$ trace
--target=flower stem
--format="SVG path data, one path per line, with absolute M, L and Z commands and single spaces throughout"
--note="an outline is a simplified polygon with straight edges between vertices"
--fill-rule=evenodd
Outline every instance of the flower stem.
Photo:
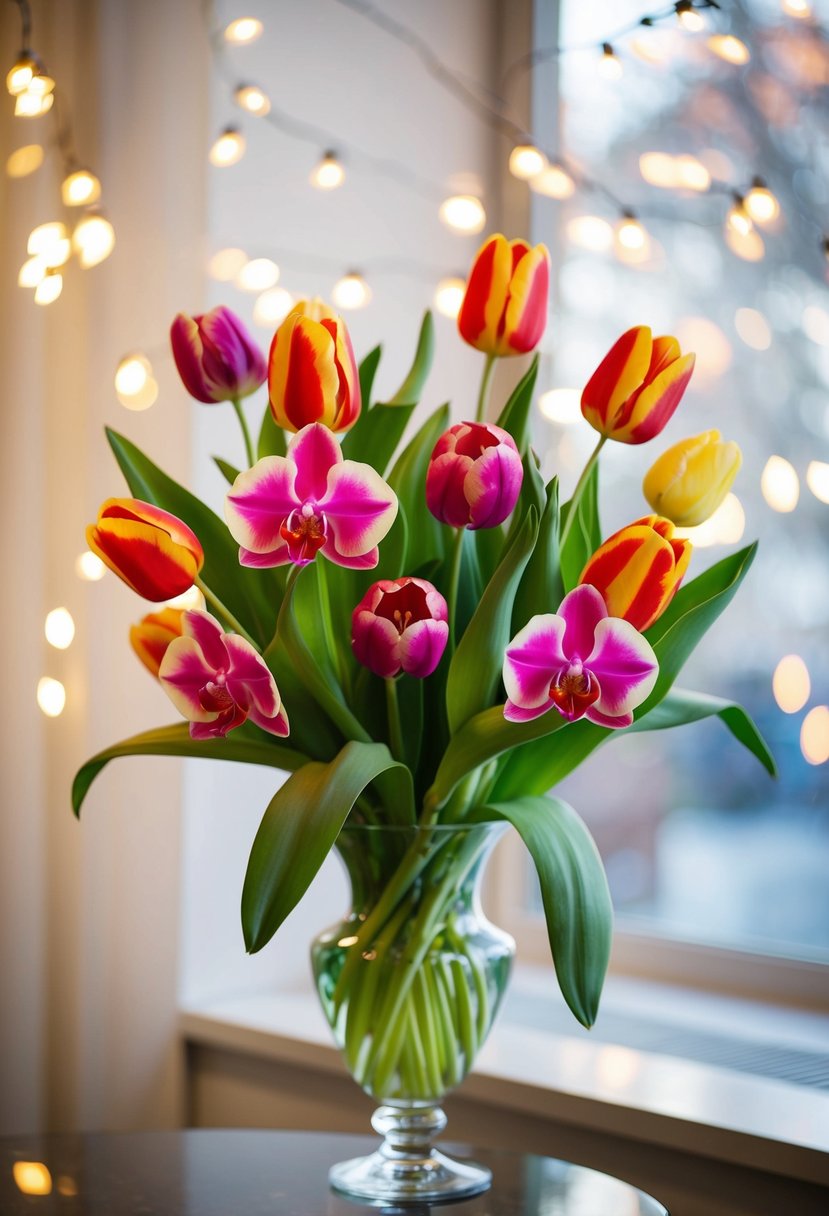
M 405 755 L 396 681 L 394 677 L 384 679 L 386 694 L 386 700 L 390 745 L 390 749 L 394 758 L 403 763 Z
M 351 683 L 348 670 L 335 638 L 327 576 L 324 559 L 321 558 L 314 563 L 317 571 L 317 580 L 320 600 L 323 629 L 327 648 L 335 665 L 342 689 L 346 699 L 350 700 L 351 691 L 350 687 Z
M 456 532 L 451 560 L 448 601 L 449 627 L 449 646 L 450 656 L 454 649 L 457 611 L 457 604 L 463 546 L 466 528 L 458 528 Z
M 255 462 L 255 456 L 250 433 L 239 398 L 232 398 L 231 402 L 235 411 L 241 427 L 245 445 L 246 455 L 249 469 Z
M 589 477 L 608 436 L 601 435 L 597 444 L 590 456 L 584 468 L 571 498 L 568 514 L 561 532 L 559 543 L 560 550 L 563 550 L 566 541 L 571 529 L 573 521 L 577 513 L 581 498 Z
M 204 596 L 206 601 L 216 610 L 230 628 L 245 639 L 261 654 L 261 648 L 246 629 L 222 602 L 197 575 L 194 582 Z
M 489 397 L 489 392 L 492 374 L 497 356 L 487 353 L 484 366 L 479 393 L 476 415 L 476 422 L 485 422 Z

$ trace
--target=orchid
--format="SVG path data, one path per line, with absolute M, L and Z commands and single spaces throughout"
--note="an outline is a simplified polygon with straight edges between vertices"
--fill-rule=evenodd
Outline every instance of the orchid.
M 378 565 L 378 545 L 394 523 L 398 507 L 396 495 L 371 466 L 343 458 L 339 445 L 325 425 L 314 422 L 300 431 L 290 443 L 286 456 L 265 457 L 237 478 L 226 498 L 225 514 L 229 530 L 240 546 L 239 560 L 243 566 L 270 567 L 292 562 L 300 566 L 313 562 L 317 552 L 340 566 L 366 570 Z
M 249 719 L 265 731 L 277 736 L 288 736 L 289 725 L 274 678 L 261 656 L 247 640 L 233 633 L 224 633 L 215 618 L 206 612 L 184 611 L 182 622 L 183 634 L 169 643 L 159 669 L 160 683 L 178 710 L 190 723 L 190 737 L 197 740 L 223 737 Z
M 535 615 L 508 645 L 502 677 L 509 697 L 503 714 L 511 722 L 527 722 L 554 708 L 570 722 L 583 717 L 600 726 L 617 729 L 633 724 L 633 710 L 645 700 L 652 690 L 658 676 L 658 661 L 648 641 L 628 622 L 609 616 L 602 597 L 593 587 L 585 585 L 572 590 L 561 603 L 557 614 Z

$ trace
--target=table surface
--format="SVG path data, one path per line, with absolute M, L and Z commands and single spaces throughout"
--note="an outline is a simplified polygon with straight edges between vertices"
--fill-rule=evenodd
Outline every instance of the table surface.
M 355 1216 L 359 1211 L 409 1215 L 450 1212 L 455 1216 L 668 1216 L 662 1204 L 617 1179 L 579 1166 L 549 1158 L 440 1143 L 453 1156 L 479 1161 L 493 1169 L 494 1182 L 488 1193 L 452 1204 L 370 1207 L 344 1199 L 328 1189 L 327 1174 L 332 1163 L 374 1150 L 377 1142 L 369 1138 L 309 1132 L 188 1130 L 177 1132 L 27 1136 L 0 1139 L 0 1211 L 5 1216 L 205 1216 Z

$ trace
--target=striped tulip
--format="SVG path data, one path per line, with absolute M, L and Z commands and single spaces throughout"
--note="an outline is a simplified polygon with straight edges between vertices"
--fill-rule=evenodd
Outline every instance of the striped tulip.
M 471 270 L 458 317 L 459 332 L 467 343 L 490 356 L 507 356 L 524 354 L 534 349 L 542 337 L 546 325 L 550 262 L 545 245 L 530 246 L 522 240 L 509 241 L 500 233 L 488 238 L 477 254 Z
M 656 515 L 649 515 L 623 528 L 603 543 L 590 559 L 582 572 L 579 583 L 592 585 L 600 592 L 611 616 L 623 618 L 642 632 L 651 626 L 665 610 L 676 592 L 689 564 L 692 548 L 690 541 L 673 539 L 674 526 L 669 520 Z
M 221 738 L 249 719 L 266 732 L 283 737 L 289 735 L 289 725 L 274 678 L 263 659 L 250 642 L 234 633 L 223 633 L 219 624 L 210 614 L 200 611 L 185 611 L 183 617 L 183 634 L 169 644 L 160 666 L 159 680 L 175 706 L 190 723 L 190 736 L 197 740 Z
M 288 315 L 294 314 L 306 317 L 318 322 L 325 320 L 337 321 L 337 312 L 320 297 L 316 296 L 298 300 Z
M 735 442 L 723 442 L 719 430 L 709 430 L 697 436 L 680 441 L 661 455 L 644 477 L 643 490 L 646 499 L 654 510 L 680 527 L 695 527 L 709 518 L 723 501 L 742 463 L 741 450 Z
M 270 350 L 268 373 L 270 408 L 277 425 L 291 431 L 298 431 L 312 423 L 321 423 L 334 432 L 347 431 L 356 421 L 361 408 L 359 373 L 345 323 L 320 302 L 311 301 L 292 311 L 276 331 Z
M 191 396 L 202 402 L 215 403 L 243 398 L 254 392 L 266 379 L 267 368 L 264 358 L 240 319 L 228 308 L 219 306 L 204 314 L 191 317 L 182 313 L 177 315 L 171 327 L 170 336 L 173 355 L 182 382 Z
M 465 422 L 453 426 L 441 436 L 432 452 L 426 476 L 426 503 L 431 513 L 440 521 L 452 527 L 475 530 L 482 527 L 493 527 L 503 522 L 515 507 L 523 482 L 523 467 L 514 439 L 507 431 L 493 424 Z
M 636 326 L 622 335 L 607 354 L 584 388 L 580 407 L 586 420 L 604 437 L 630 444 L 639 444 L 649 440 L 662 431 L 678 406 L 692 374 L 695 358 L 693 354 L 682 355 L 676 338 L 665 336 L 653 338 L 649 326 Z
M 105 501 L 99 511 L 97 523 L 87 526 L 86 537 L 90 549 L 133 590 L 146 599 L 157 602 L 179 595 L 191 587 L 204 562 L 204 554 L 199 540 L 187 525 L 173 515 L 151 504 L 130 498 L 113 498 Z
M 157 612 L 145 615 L 140 623 L 132 626 L 129 633 L 130 644 L 140 660 L 153 676 L 157 677 L 162 659 L 170 643 L 177 637 L 182 636 L 182 619 L 184 610 L 171 607 L 166 607 Z
M 430 582 L 416 578 L 406 577 L 396 580 L 380 580 L 370 587 L 353 612 L 351 645 L 357 660 L 381 678 L 392 678 L 402 671 L 416 678 L 425 678 L 436 669 L 447 645 L 448 637 L 448 607 L 445 599 Z

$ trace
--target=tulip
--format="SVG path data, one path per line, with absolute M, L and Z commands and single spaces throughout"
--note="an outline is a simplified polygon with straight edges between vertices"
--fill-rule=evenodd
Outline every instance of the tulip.
M 449 635 L 447 602 L 430 582 L 417 578 L 405 577 L 397 580 L 380 580 L 370 587 L 353 612 L 351 645 L 357 660 L 381 678 L 392 678 L 402 671 L 417 678 L 425 678 L 435 670 L 444 652 Z
M 523 481 L 523 467 L 515 442 L 508 432 L 493 424 L 465 422 L 453 426 L 440 438 L 431 455 L 426 477 L 426 500 L 428 508 L 437 519 L 453 527 L 474 529 L 497 526 L 511 513 L 517 501 Z
M 191 317 L 181 313 L 177 315 L 171 327 L 170 336 L 174 359 L 183 384 L 192 397 L 206 403 L 215 403 L 242 398 L 254 392 L 265 380 L 267 373 L 265 360 L 240 319 L 228 308 L 219 306 L 204 314 Z
M 237 477 L 226 498 L 225 515 L 231 533 L 240 545 L 240 561 L 243 566 L 271 567 L 291 562 L 302 566 L 312 561 L 318 552 L 336 564 L 357 569 L 370 569 L 378 564 L 378 545 L 394 523 L 398 507 L 396 495 L 371 466 L 343 458 L 339 445 L 327 427 L 317 422 L 304 428 L 291 440 L 285 457 L 267 456 Z
M 219 624 L 210 614 L 200 611 L 185 611 L 183 615 L 183 634 L 169 643 L 160 665 L 159 680 L 175 706 L 190 723 L 190 736 L 199 740 L 222 737 L 249 719 L 266 732 L 279 736 L 288 736 L 289 726 L 274 678 L 261 656 L 247 640 L 234 633 L 223 633 Z
M 654 510 L 680 527 L 694 527 L 708 519 L 721 504 L 731 486 L 742 463 L 741 450 L 735 442 L 723 442 L 719 430 L 709 430 L 697 436 L 680 441 L 661 455 L 646 474 L 643 484 L 644 495 Z
M 176 638 L 182 635 L 182 624 L 183 610 L 171 607 L 167 607 L 157 612 L 148 614 L 143 617 L 140 623 L 130 628 L 129 639 L 133 649 L 140 660 L 153 676 L 158 677 L 160 664 L 170 643 Z
M 589 560 L 580 577 L 579 584 L 589 584 L 600 592 L 610 614 L 623 619 L 643 632 L 664 612 L 677 590 L 690 560 L 692 547 L 689 541 L 673 539 L 674 526 L 669 520 L 650 514 L 623 528 L 605 541 Z
M 598 725 L 617 729 L 632 725 L 634 709 L 649 696 L 658 675 L 658 662 L 652 647 L 631 623 L 609 615 L 601 595 L 592 586 L 578 586 L 563 599 L 557 614 L 535 615 L 508 646 L 502 674 L 508 698 L 503 715 L 511 722 L 527 722 L 554 708 L 570 722 L 583 717 Z
M 320 301 L 310 301 L 290 312 L 275 333 L 270 351 L 268 370 L 270 408 L 277 425 L 291 431 L 298 431 L 312 423 L 321 423 L 335 432 L 347 431 L 356 421 L 361 409 L 359 375 L 349 335 L 344 322 Z
M 458 317 L 459 333 L 467 343 L 490 356 L 507 356 L 524 354 L 534 349 L 542 336 L 546 325 L 549 276 L 549 253 L 544 245 L 530 246 L 522 240 L 508 241 L 503 235 L 497 234 L 488 238 L 477 254 L 471 270 Z
M 86 537 L 90 549 L 131 588 L 146 599 L 156 602 L 172 598 L 186 591 L 193 585 L 204 561 L 202 546 L 193 532 L 177 517 L 151 504 L 130 498 L 113 498 L 105 501 L 100 508 L 97 523 L 87 526 Z
M 306 299 L 299 299 L 288 315 L 298 315 L 307 317 L 319 323 L 325 320 L 337 321 L 338 317 L 336 311 L 327 305 L 320 297 L 316 296 Z
M 619 338 L 593 374 L 582 393 L 581 406 L 584 417 L 604 437 L 631 444 L 646 442 L 662 431 L 677 407 L 692 375 L 695 358 L 693 354 L 681 355 L 678 340 L 669 336 L 653 338 L 649 326 L 638 326 L 629 330 Z

